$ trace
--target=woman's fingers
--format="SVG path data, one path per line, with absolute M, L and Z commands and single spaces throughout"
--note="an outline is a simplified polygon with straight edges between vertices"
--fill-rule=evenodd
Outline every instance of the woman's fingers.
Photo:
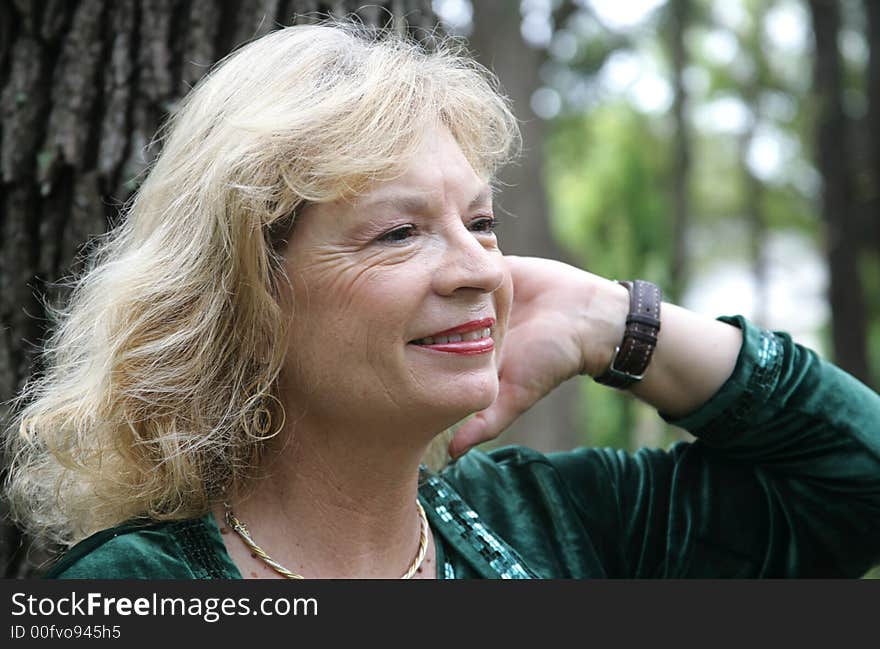
M 532 404 L 523 405 L 521 391 L 502 383 L 497 400 L 488 408 L 479 412 L 459 427 L 449 445 L 448 452 L 453 459 L 458 458 L 470 449 L 478 444 L 495 438 Z
M 489 409 L 479 412 L 461 426 L 455 433 L 447 449 L 451 458 L 456 459 L 478 444 L 494 438 L 494 435 L 488 433 L 497 417 L 493 410 L 496 406 L 492 405 Z

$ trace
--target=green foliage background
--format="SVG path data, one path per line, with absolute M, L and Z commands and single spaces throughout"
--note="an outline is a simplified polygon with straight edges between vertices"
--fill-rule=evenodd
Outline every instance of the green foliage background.
M 698 277 L 720 260 L 737 261 L 747 268 L 767 253 L 765 242 L 772 233 L 795 232 L 821 257 L 826 236 L 819 214 L 819 180 L 814 161 L 815 98 L 811 95 L 813 55 L 808 9 L 799 0 L 739 1 L 739 20 L 732 25 L 713 1 L 694 0 L 683 37 L 687 52 L 687 119 L 691 144 L 688 189 L 691 228 L 713 235 L 694 238 L 688 250 L 689 278 Z M 569 99 L 573 78 L 599 88 L 602 67 L 617 53 L 636 54 L 655 65 L 670 83 L 673 71 L 669 48 L 672 26 L 669 2 L 661 3 L 640 25 L 626 29 L 583 28 L 590 18 L 555 26 L 554 40 L 564 32 L 577 38 L 577 51 L 569 57 L 557 58 L 551 40 L 545 68 L 547 84 L 561 96 L 561 110 L 549 120 L 545 172 L 554 235 L 577 265 L 610 278 L 644 277 L 671 287 L 674 249 L 672 193 L 676 126 L 668 110 L 643 110 L 628 96 L 596 90 L 586 103 Z M 582 419 L 584 444 L 631 449 L 648 444 L 666 446 L 690 435 L 661 421 L 641 403 L 582 379 Z M 867 44 L 860 1 L 841 0 L 843 20 L 841 37 L 863 45 L 841 49 L 845 73 L 844 100 L 854 124 L 865 116 Z M 875 378 L 880 372 L 880 242 L 860 253 L 864 290 L 869 309 L 869 359 Z M 748 161 L 750 138 L 768 134 L 780 145 L 784 159 L 774 175 L 761 178 Z M 740 128 L 709 128 L 694 115 L 719 98 L 737 103 L 748 118 Z M 800 23 L 802 41 L 783 33 L 794 45 L 782 46 L 771 37 L 771 21 L 782 16 Z M 720 36 L 737 46 L 734 60 L 719 61 L 716 45 Z M 821 354 L 830 356 L 830 322 L 817 332 Z M 757 214 L 761 229 L 755 232 L 748 216 Z

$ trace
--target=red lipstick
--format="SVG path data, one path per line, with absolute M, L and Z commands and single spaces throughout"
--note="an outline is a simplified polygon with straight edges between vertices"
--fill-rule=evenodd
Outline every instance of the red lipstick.
M 430 337 L 434 338 L 440 336 L 447 336 L 455 334 L 462 334 L 481 329 L 490 328 L 495 324 L 495 318 L 485 318 L 483 319 L 477 320 L 465 323 L 452 328 L 431 334 L 424 337 Z
M 421 343 L 417 341 L 412 342 L 418 347 L 436 352 L 449 353 L 460 355 L 477 355 L 491 352 L 494 348 L 494 340 L 491 335 L 473 340 Z M 417 340 L 433 339 L 442 336 L 447 337 L 455 335 L 460 335 L 492 328 L 495 322 L 495 318 L 486 318 L 465 323 Z

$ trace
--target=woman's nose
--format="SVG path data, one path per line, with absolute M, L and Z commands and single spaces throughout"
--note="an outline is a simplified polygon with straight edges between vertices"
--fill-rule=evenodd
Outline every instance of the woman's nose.
M 504 263 L 502 254 L 492 236 L 475 233 L 463 224 L 445 237 L 445 246 L 442 259 L 433 277 L 434 288 L 437 293 L 443 295 L 451 295 L 462 289 L 471 289 L 487 293 L 491 293 L 500 287 L 504 280 Z

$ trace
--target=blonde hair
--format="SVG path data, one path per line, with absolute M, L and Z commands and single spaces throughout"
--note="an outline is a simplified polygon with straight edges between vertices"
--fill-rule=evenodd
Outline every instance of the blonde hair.
M 394 33 L 375 31 L 349 21 L 279 29 L 243 47 L 216 66 L 183 101 L 163 131 L 164 149 L 126 212 L 126 219 L 101 239 L 85 273 L 75 283 L 66 308 L 56 311 L 53 332 L 43 351 L 44 373 L 28 382 L 16 399 L 5 446 L 10 464 L 6 491 L 13 516 L 29 535 L 65 545 L 132 518 L 177 519 L 201 515 L 220 495 L 245 488 L 283 414 L 276 392 L 284 358 L 288 313 L 283 303 L 281 249 L 295 214 L 305 202 L 329 201 L 356 194 L 372 183 L 398 175 L 431 125 L 447 125 L 475 170 L 487 179 L 518 150 L 518 126 L 492 75 L 467 56 L 459 42 L 443 38 L 432 52 Z

